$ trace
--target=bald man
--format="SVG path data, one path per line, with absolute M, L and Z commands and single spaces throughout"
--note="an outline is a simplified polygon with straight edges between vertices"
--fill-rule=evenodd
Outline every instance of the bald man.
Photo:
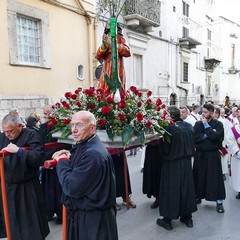
M 96 120 L 93 114 L 87 111 L 80 111 L 73 115 L 71 122 L 71 129 L 74 140 L 77 144 L 71 151 L 63 150 L 56 152 L 52 158 L 58 161 L 56 169 L 63 192 L 62 200 L 68 211 L 68 239 L 74 239 L 103 240 L 105 239 L 114 240 L 118 239 L 115 210 L 116 196 L 114 168 L 113 167 L 112 159 L 106 148 L 95 133 L 96 129 Z

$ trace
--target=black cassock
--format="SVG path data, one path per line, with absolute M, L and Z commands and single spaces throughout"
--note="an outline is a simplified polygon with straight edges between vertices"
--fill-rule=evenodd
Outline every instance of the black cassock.
M 44 198 L 46 205 L 46 210 L 48 219 L 51 220 L 55 213 L 56 213 L 58 219 L 61 220 L 62 218 L 62 205 L 60 200 L 61 200 L 62 191 L 61 186 L 59 182 L 58 177 L 56 172 L 56 168 L 48 169 L 44 169 L 44 167 L 41 171 L 41 181 L 43 190 Z M 39 133 L 42 139 L 44 144 L 46 143 L 57 142 L 57 138 L 52 138 L 51 133 L 53 129 L 53 127 L 48 127 L 47 123 L 44 123 L 40 125 Z M 44 160 L 48 160 L 52 159 L 52 155 L 57 151 L 62 149 L 62 147 L 50 147 L 52 148 L 45 149 L 44 154 L 45 152 L 44 159 Z M 70 144 L 68 149 L 72 148 Z
M 105 146 L 103 145 L 98 136 L 95 135 L 90 139 L 78 144 L 72 149 L 70 161 L 60 161 L 57 166 L 57 172 L 63 192 L 62 200 L 68 211 L 68 239 L 71 240 L 118 240 L 115 209 L 116 197 L 116 191 L 114 170 L 113 166 L 112 159 Z
M 160 215 L 172 219 L 177 219 L 182 216 L 190 215 L 197 210 L 196 204 L 193 178 L 191 160 L 194 150 L 194 141 L 193 128 L 190 124 L 179 119 L 175 124 L 166 127 L 166 130 L 171 134 L 172 134 L 170 142 L 164 141 L 159 142 L 159 146 L 163 154 L 162 171 L 160 183 L 159 198 L 159 205 Z
M 194 161 L 193 170 L 195 186 L 196 194 L 199 199 L 204 199 L 211 201 L 221 200 L 225 199 L 225 190 L 224 181 L 222 175 L 221 157 L 218 149 L 222 148 L 221 147 L 224 136 L 224 131 L 222 123 L 216 119 L 212 119 L 209 123 L 210 127 L 205 129 L 201 121 L 196 122 L 194 128 L 195 134 L 196 152 Z
M 160 148 L 158 143 L 150 145 L 147 145 L 146 149 L 144 165 L 143 176 L 143 194 L 146 194 L 148 198 L 152 198 L 150 197 L 153 196 L 157 199 L 159 198 L 159 189 L 161 172 L 162 158 L 161 148 Z
M 22 150 L 20 158 L 17 154 L 4 157 L 4 164 L 6 185 L 9 215 L 11 232 L 13 240 L 43 240 L 49 233 L 48 223 L 47 222 L 45 208 L 42 191 L 38 176 L 39 167 L 43 164 L 43 146 L 39 134 L 34 130 L 23 128 L 18 138 L 11 142 L 15 144 L 19 147 L 28 146 L 30 150 Z M 0 149 L 6 147 L 10 142 L 6 137 L 4 133 L 0 133 Z M 5 231 L 5 227 L 1 224 L 1 232 Z M 1 204 L 2 206 L 2 197 L 0 197 Z M 0 217 L 3 217 L 2 213 Z
M 126 154 L 124 153 L 118 153 L 120 154 L 116 154 L 112 155 L 114 170 L 115 170 L 116 188 L 116 197 L 121 197 L 124 199 L 126 199 L 126 189 L 125 184 L 124 167 L 124 163 L 123 154 Z M 127 177 L 128 191 L 128 195 L 130 195 L 132 194 L 130 178 L 128 166 L 128 164 L 126 160 L 127 168 Z

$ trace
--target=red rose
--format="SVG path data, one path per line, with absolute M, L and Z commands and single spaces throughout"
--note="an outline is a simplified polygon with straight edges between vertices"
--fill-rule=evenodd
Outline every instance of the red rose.
M 142 121 L 144 119 L 144 115 L 141 113 L 137 113 L 136 118 L 137 116 L 138 121 Z
M 71 97 L 74 101 L 77 97 L 77 95 L 76 94 L 72 94 Z
M 148 96 L 151 96 L 152 95 L 152 91 L 149 90 L 147 93 Z
M 121 100 L 118 105 L 119 105 L 119 108 L 124 109 L 126 108 L 126 104 L 125 100 Z
M 58 122 L 56 118 L 52 118 L 51 121 L 51 123 L 55 125 L 56 123 L 57 125 L 57 121 Z
M 76 105 L 80 108 L 82 104 L 80 104 L 82 103 L 78 101 L 77 103 L 76 101 Z
M 88 106 L 89 109 L 92 110 L 95 108 L 95 105 L 91 103 L 89 103 Z
M 108 96 L 106 100 L 108 104 L 114 103 L 113 102 L 113 98 L 109 96 L 109 98 Z
M 163 103 L 162 108 L 166 108 L 166 105 L 164 104 Z
M 138 89 L 134 86 L 131 86 L 130 89 L 133 93 L 134 92 Z
M 71 92 L 67 92 L 66 91 L 65 96 L 68 100 L 71 96 L 72 95 Z
M 158 106 L 162 104 L 162 101 L 159 97 L 156 101 L 156 105 Z
M 153 102 L 152 101 L 151 99 L 147 99 L 146 104 L 149 105 Z
M 163 112 L 164 117 L 165 116 L 167 115 L 167 111 L 165 109 Z
M 68 118 L 67 118 L 63 120 L 63 122 L 65 125 L 69 124 L 71 120 Z
M 142 106 L 142 102 L 137 102 L 137 107 L 141 107 Z
M 105 107 L 102 107 L 101 112 L 106 115 L 109 115 L 111 112 L 111 108 L 107 106 L 103 106 Z
M 160 111 L 162 109 L 158 106 L 156 106 L 156 111 Z
M 70 105 L 67 103 L 65 103 L 64 106 L 64 108 L 69 109 L 70 109 Z
M 100 127 L 104 127 L 106 123 L 106 120 L 102 118 L 98 120 L 98 124 Z
M 126 116 L 122 113 L 119 113 L 118 116 L 120 120 L 121 121 L 125 121 L 126 120 Z
M 138 91 L 137 93 L 138 97 L 142 97 L 143 94 L 141 94 L 143 93 Z
M 56 107 L 60 107 L 61 105 L 58 101 L 55 105 Z
M 147 121 L 146 124 L 147 127 L 149 127 L 153 124 L 152 123 L 151 121 Z

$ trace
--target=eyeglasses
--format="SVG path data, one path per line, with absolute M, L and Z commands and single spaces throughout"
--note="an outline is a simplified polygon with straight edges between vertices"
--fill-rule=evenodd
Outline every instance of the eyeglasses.
M 92 123 L 88 123 L 84 124 L 86 123 L 76 122 L 78 123 L 72 123 L 70 124 L 71 128 L 75 128 L 80 129 L 85 125 L 90 125 L 88 126 L 92 125 Z

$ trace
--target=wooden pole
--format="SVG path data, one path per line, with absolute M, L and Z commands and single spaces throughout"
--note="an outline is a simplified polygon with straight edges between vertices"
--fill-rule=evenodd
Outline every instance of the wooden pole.
M 127 209 L 129 209 L 129 195 L 128 182 L 127 167 L 127 162 L 126 153 L 124 150 L 123 155 L 124 170 L 124 174 L 125 190 L 125 196 L 126 194 L 125 198 L 126 202 Z
M 67 240 L 67 210 L 65 206 L 63 204 L 63 213 L 62 217 L 63 221 L 62 230 L 62 238 L 63 240 Z
M 4 170 L 4 160 L 2 155 L 0 158 L 0 172 L 1 184 L 2 198 L 3 206 L 4 216 L 6 231 L 7 235 L 7 239 L 10 240 L 12 239 L 10 225 L 8 209 L 8 205 L 6 189 L 5 177 Z M 4 155 L 3 151 L 0 151 L 3 155 Z

